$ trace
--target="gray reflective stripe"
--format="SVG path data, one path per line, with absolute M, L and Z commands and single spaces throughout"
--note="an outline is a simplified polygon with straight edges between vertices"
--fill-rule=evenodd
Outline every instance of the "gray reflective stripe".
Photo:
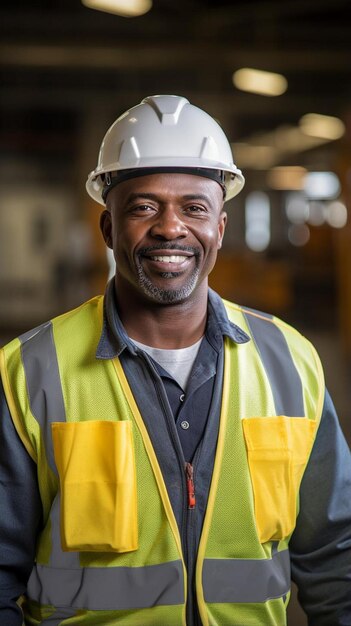
M 33 337 L 39 332 L 47 326 L 48 326 L 52 323 L 50 321 L 39 325 L 39 326 L 35 327 L 24 333 L 19 336 L 20 343 L 22 344 L 24 343 Z
M 76 609 L 61 609 L 61 608 L 57 610 L 49 617 L 40 622 L 40 626 L 59 626 L 62 624 L 63 620 L 67 619 L 76 615 Z
M 50 565 L 54 567 L 67 569 L 72 568 L 80 568 L 80 555 L 78 551 L 63 551 L 61 545 L 60 520 L 61 498 L 60 490 L 58 492 L 53 501 L 50 512 L 51 532 L 51 542 Z
M 246 319 L 253 336 L 256 345 L 259 352 L 271 386 L 277 415 L 282 415 L 294 417 L 301 417 L 305 416 L 302 384 L 301 379 L 294 363 L 285 337 L 281 331 L 273 322 L 269 322 L 255 315 L 245 314 Z
M 45 439 L 48 462 L 52 470 L 57 472 L 54 460 L 51 432 L 51 423 L 66 420 L 63 396 L 53 335 L 52 322 L 43 325 L 32 334 L 27 333 L 20 338 L 22 343 L 21 348 L 22 360 L 26 376 L 28 394 L 32 413 L 40 425 Z
M 124 610 L 140 608 L 147 608 L 159 605 L 176 605 L 184 603 L 184 591 L 183 568 L 180 560 L 161 564 L 142 567 L 124 567 L 100 568 L 96 567 L 76 569 L 56 569 L 41 565 L 36 565 L 29 580 L 27 590 L 29 598 L 45 605 L 47 604 L 58 607 L 92 610 Z
M 27 389 L 32 413 L 41 427 L 44 439 L 48 463 L 51 469 L 57 474 L 57 470 L 54 458 L 51 428 L 51 422 L 62 422 L 66 420 L 65 410 L 58 365 L 56 350 L 54 342 L 52 323 L 48 322 L 20 337 L 22 360 L 26 376 Z M 58 493 L 55 498 L 50 512 L 51 530 L 51 543 L 50 564 L 66 568 L 72 567 L 79 568 L 79 552 L 63 552 L 61 547 L 60 530 L 60 494 Z M 35 569 L 30 576 L 36 578 Z
M 290 565 L 289 550 L 284 550 L 273 555 L 272 559 L 255 560 L 251 559 L 205 559 L 203 569 L 203 585 L 205 601 L 211 603 L 259 603 L 264 602 L 271 598 L 277 598 L 282 597 L 290 591 Z

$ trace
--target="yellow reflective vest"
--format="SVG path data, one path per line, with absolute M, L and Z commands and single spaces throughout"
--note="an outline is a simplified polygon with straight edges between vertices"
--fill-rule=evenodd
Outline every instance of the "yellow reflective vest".
M 45 523 L 38 539 L 36 560 L 28 584 L 28 594 L 23 605 L 26 625 L 185 626 L 187 577 L 180 536 L 162 473 L 147 431 L 118 358 L 103 360 L 94 358 L 103 322 L 103 298 L 99 296 L 6 345 L 1 352 L 1 369 L 4 388 L 14 424 L 29 454 L 36 462 Z M 309 342 L 293 329 L 277 319 L 225 302 L 229 318 L 253 338 L 248 343 L 236 344 L 225 338 L 224 373 L 220 425 L 212 480 L 196 564 L 196 596 L 203 626 L 285 626 L 290 584 L 288 545 L 299 509 L 299 487 L 311 451 L 321 415 L 324 396 L 323 376 L 318 356 Z

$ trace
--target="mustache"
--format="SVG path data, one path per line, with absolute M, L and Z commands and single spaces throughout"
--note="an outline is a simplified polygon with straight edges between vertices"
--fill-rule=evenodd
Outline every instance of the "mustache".
M 137 251 L 138 256 L 143 256 L 155 251 L 168 250 L 176 250 L 180 252 L 185 252 L 190 253 L 195 256 L 199 256 L 201 251 L 197 248 L 187 245 L 179 245 L 181 244 L 163 242 L 157 245 L 150 246 L 141 248 Z

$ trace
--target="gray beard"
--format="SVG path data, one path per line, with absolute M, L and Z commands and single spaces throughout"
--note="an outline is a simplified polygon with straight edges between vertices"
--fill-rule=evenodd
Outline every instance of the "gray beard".
M 199 268 L 196 267 L 185 285 L 184 285 L 179 289 L 161 289 L 154 285 L 146 275 L 140 262 L 137 265 L 138 280 L 139 284 L 145 295 L 155 302 L 162 304 L 174 304 L 179 303 L 187 299 L 191 294 L 197 285 L 199 274 Z M 165 278 L 177 277 L 178 273 L 166 272 L 160 275 Z

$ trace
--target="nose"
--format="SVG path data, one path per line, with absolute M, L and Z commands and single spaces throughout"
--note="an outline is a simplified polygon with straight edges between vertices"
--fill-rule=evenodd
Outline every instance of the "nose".
M 188 233 L 188 230 L 181 216 L 176 210 L 171 207 L 167 207 L 158 213 L 153 223 L 150 231 L 152 236 L 159 239 L 171 240 L 186 237 Z

